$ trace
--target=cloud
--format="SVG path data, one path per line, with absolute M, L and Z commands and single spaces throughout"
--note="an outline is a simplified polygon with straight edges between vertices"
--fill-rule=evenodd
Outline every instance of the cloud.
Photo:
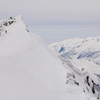
M 21 14 L 24 18 L 25 22 L 29 24 L 73 24 L 71 23 L 77 24 L 86 23 L 86 24 L 90 23 L 91 24 L 96 23 L 100 23 L 100 0 L 7 0 L 0 0 L 0 12 L 1 14 L 0 19 L 6 18 L 12 16 L 20 15 Z

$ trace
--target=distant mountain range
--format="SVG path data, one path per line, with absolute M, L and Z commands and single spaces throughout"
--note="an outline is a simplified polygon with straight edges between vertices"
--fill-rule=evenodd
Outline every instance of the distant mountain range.
M 99 84 L 100 82 L 100 37 L 91 37 L 87 38 L 81 38 L 67 39 L 63 41 L 54 43 L 50 45 L 49 46 L 50 49 L 57 55 L 61 57 L 63 57 L 69 60 L 70 60 L 70 61 L 75 67 L 81 71 L 84 70 L 89 73 L 91 77 L 95 80 L 95 82 Z
M 92 37 L 88 38 L 84 38 L 80 39 L 81 38 L 69 39 L 65 40 L 61 42 L 54 43 L 50 45 L 48 46 L 59 55 L 66 58 L 71 59 L 84 59 L 92 62 L 96 64 L 96 65 L 100 65 L 100 37 Z

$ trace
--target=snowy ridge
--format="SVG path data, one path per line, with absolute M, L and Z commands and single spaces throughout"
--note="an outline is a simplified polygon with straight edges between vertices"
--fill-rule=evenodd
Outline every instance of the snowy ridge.
M 100 57 L 99 52 L 100 54 L 100 37 L 92 37 L 94 38 L 90 37 L 92 38 L 79 39 L 79 38 L 72 39 L 68 39 L 61 42 L 51 44 L 50 46 L 49 44 L 49 48 L 59 56 L 62 57 L 69 59 L 74 67 L 80 70 L 80 71 L 85 70 L 88 74 L 93 80 L 96 85 L 95 86 L 96 90 L 97 89 L 98 92 L 99 90 L 98 94 L 99 96 L 100 88 L 100 78 L 98 77 L 100 74 L 100 69 L 99 65 Z M 70 70 L 72 70 L 71 68 Z M 84 78 L 83 79 L 84 81 Z
M 89 73 L 82 71 L 79 70 L 72 65 L 70 61 L 67 61 L 69 60 L 62 57 L 59 58 L 63 61 L 62 62 L 66 68 L 70 70 L 70 71 L 74 73 L 75 77 L 75 79 L 77 79 L 79 83 L 77 84 L 83 87 L 83 91 L 88 93 L 97 97 L 97 99 L 100 99 L 100 87 L 97 86 L 97 84 L 95 84 L 94 80 L 93 80 L 89 74 Z
M 72 58 L 79 59 L 88 59 L 86 60 L 91 61 L 98 65 L 100 65 L 100 58 L 99 60 L 100 56 L 100 37 L 89 37 L 91 38 L 87 38 L 79 39 L 81 38 L 69 39 L 65 40 L 61 42 L 51 44 L 49 47 L 57 53 L 61 55 L 61 53 L 63 57 L 67 57 L 69 59 L 74 59 Z
M 69 70 L 64 67 L 62 63 L 59 59 L 47 46 L 39 36 L 35 34 L 30 32 L 25 24 L 22 20 L 22 16 L 18 16 L 14 17 L 10 17 L 10 19 L 8 19 L 0 21 L 0 26 L 1 24 L 0 31 L 0 79 L 0 100 L 66 100 L 66 98 L 70 99 L 71 100 L 80 100 L 80 98 L 82 98 L 81 100 L 88 100 L 86 99 L 96 100 L 96 98 L 90 96 L 84 93 L 82 87 L 74 86 L 70 86 L 66 84 L 66 74 Z

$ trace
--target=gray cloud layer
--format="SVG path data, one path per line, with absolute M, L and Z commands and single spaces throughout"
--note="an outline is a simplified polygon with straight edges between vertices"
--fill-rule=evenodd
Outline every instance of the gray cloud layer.
M 100 24 L 100 0 L 0 0 L 0 19 L 4 19 L 9 17 L 11 16 L 22 15 L 24 17 L 24 21 L 28 24 L 33 24 L 35 25 L 42 24 L 40 25 L 45 24 Z

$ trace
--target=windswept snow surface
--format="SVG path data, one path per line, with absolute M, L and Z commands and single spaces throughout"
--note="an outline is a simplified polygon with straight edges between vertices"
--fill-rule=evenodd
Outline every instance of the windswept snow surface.
M 0 21 L 0 100 L 64 100 L 68 99 L 73 100 L 86 100 L 88 99 L 95 100 L 97 99 L 90 96 L 89 96 L 84 93 L 83 92 L 82 88 L 75 85 L 75 86 L 66 85 L 66 74 L 67 70 L 62 64 L 58 57 L 52 52 L 51 52 L 47 46 L 38 35 L 35 34 L 30 32 L 29 31 L 25 24 L 22 20 L 22 16 L 18 16 L 16 17 L 12 17 L 9 19 L 4 20 Z

